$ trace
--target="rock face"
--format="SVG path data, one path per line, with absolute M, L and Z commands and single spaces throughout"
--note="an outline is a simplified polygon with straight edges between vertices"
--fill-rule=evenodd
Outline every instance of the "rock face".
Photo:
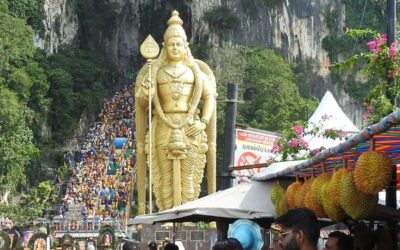
M 189 37 L 194 38 L 203 34 L 207 31 L 207 26 L 202 20 L 203 12 L 212 6 L 220 4 L 218 0 L 200 1 L 182 1 L 174 0 L 166 1 L 156 0 L 152 1 L 146 0 L 112 0 L 107 2 L 114 7 L 113 15 L 110 19 L 110 22 L 97 32 L 94 32 L 94 36 L 88 42 L 88 47 L 99 49 L 105 52 L 118 68 L 122 72 L 132 70 L 132 66 L 141 62 L 141 58 L 139 54 L 139 47 L 141 42 L 150 34 L 160 43 L 162 42 L 162 36 L 166 26 L 166 22 L 170 16 L 172 10 L 177 9 L 180 13 Z
M 223 6 L 231 10 L 239 20 L 239 26 L 235 31 L 227 32 L 224 41 L 232 44 L 261 46 L 267 48 L 279 49 L 288 61 L 301 61 L 307 59 L 311 59 L 319 62 L 319 68 L 313 70 L 316 75 L 310 84 L 313 96 L 322 97 L 328 88 L 332 91 L 343 109 L 356 124 L 361 125 L 361 111 L 346 93 L 335 86 L 331 86 L 330 73 L 327 67 L 330 63 L 327 52 L 322 47 L 322 41 L 329 33 L 327 16 L 330 11 L 338 12 L 337 29 L 343 31 L 345 7 L 340 0 L 286 0 L 282 1 L 274 0 L 212 0 L 95 0 L 95 6 L 104 6 L 113 10 L 107 12 L 108 18 L 106 23 L 99 27 L 78 25 L 82 22 L 77 12 L 77 0 L 45 0 L 45 18 L 46 34 L 44 40 L 40 40 L 39 46 L 43 48 L 49 53 L 53 53 L 60 44 L 78 42 L 81 47 L 103 51 L 116 66 L 121 73 L 132 74 L 143 61 L 139 53 L 139 45 L 149 33 L 160 43 L 168 19 L 172 10 L 177 9 L 184 22 L 184 27 L 187 32 L 189 41 L 206 41 L 215 48 L 221 45 L 221 38 L 211 32 L 203 17 L 205 13 L 219 6 Z
M 42 48 L 49 54 L 56 52 L 58 48 L 61 44 L 72 44 L 76 39 L 79 26 L 77 14 L 76 4 L 76 0 L 44 0 L 44 10 L 45 18 L 43 21 L 45 30 L 43 38 L 36 37 L 35 42 L 36 46 Z
M 136 60 L 140 43 L 149 33 L 161 43 L 167 19 L 173 9 L 177 9 L 185 23 L 185 28 L 188 34 L 189 40 L 194 41 L 209 34 L 207 23 L 203 19 L 204 13 L 218 6 L 225 6 L 233 11 L 240 21 L 240 26 L 230 37 L 232 43 L 244 45 L 257 45 L 268 48 L 278 48 L 290 60 L 301 60 L 307 58 L 316 59 L 325 65 L 329 64 L 327 52 L 322 49 L 322 39 L 328 35 L 329 31 L 327 27 L 325 13 L 329 10 L 337 10 L 339 14 L 344 12 L 344 7 L 339 0 L 330 1 L 324 0 L 314 1 L 298 0 L 275 1 L 249 0 L 234 0 L 228 1 L 212 0 L 186 0 L 182 1 L 174 0 L 107 0 L 99 0 L 99 2 L 105 2 L 114 9 L 110 23 L 97 30 L 92 29 L 94 36 L 85 41 L 92 47 L 101 49 L 108 54 L 114 63 L 123 69 L 132 67 L 132 61 Z M 60 43 L 71 43 L 78 38 L 81 42 L 85 38 L 77 33 L 79 24 L 76 6 L 76 0 L 46 0 L 44 8 L 46 17 L 44 21 L 46 28 L 43 46 L 50 53 L 54 52 Z M 322 69 L 320 74 L 325 75 L 330 73 L 326 70 Z M 340 30 L 344 27 L 336 27 Z
M 296 0 L 276 1 L 229 1 L 229 7 L 235 10 L 240 19 L 240 30 L 236 32 L 233 39 L 237 43 L 247 45 L 258 45 L 270 48 L 279 48 L 286 57 L 290 60 L 310 58 L 317 59 L 323 63 L 329 63 L 326 51 L 322 50 L 322 41 L 329 33 L 327 26 L 326 17 L 325 13 L 329 10 L 336 10 L 340 13 L 344 12 L 344 8 L 339 1 L 328 1 L 322 0 L 316 1 Z M 344 26 L 344 15 L 339 18 Z M 336 27 L 341 30 L 344 27 Z M 243 3 L 247 2 L 247 6 Z

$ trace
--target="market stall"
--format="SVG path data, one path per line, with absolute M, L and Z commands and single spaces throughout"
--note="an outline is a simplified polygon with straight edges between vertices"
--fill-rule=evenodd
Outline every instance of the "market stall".
M 278 215 L 289 209 L 301 206 L 311 208 L 319 218 L 329 218 L 333 221 L 358 221 L 367 220 L 369 224 L 368 229 L 375 231 L 382 226 L 389 228 L 393 238 L 395 237 L 396 226 L 400 219 L 400 213 L 396 206 L 396 167 L 400 162 L 400 109 L 384 118 L 378 123 L 367 127 L 336 146 L 327 149 L 309 159 L 288 164 L 273 164 L 262 173 L 254 175 L 253 179 L 258 181 L 277 180 L 290 178 L 297 179 L 288 186 L 277 184 L 275 188 L 270 194 Z M 386 190 L 386 206 L 378 205 L 379 194 L 382 190 Z

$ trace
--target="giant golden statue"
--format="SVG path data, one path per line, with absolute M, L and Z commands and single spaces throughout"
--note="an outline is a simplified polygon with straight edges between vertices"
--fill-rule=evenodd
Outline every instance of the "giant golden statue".
M 149 177 L 158 208 L 164 210 L 198 198 L 205 166 L 207 165 L 208 194 L 215 192 L 216 186 L 216 85 L 213 73 L 207 64 L 192 57 L 188 44 L 186 34 L 182 26 L 183 22 L 180 18 L 177 11 L 173 11 L 164 35 L 161 53 L 158 56 L 158 46 L 150 36 L 141 46 L 142 55 L 149 59 L 147 64 L 140 70 L 135 83 L 136 127 L 138 209 L 139 214 L 145 213 L 146 188 L 146 179 L 147 165 L 151 172 Z

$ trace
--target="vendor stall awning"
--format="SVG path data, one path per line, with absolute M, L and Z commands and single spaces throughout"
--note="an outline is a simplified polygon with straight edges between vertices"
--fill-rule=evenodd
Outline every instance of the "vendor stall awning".
M 268 196 L 274 185 L 274 182 L 249 182 L 249 183 L 238 185 L 228 189 L 206 196 L 194 201 L 178 206 L 174 208 L 156 213 L 138 216 L 127 223 L 130 224 L 152 224 L 158 222 L 181 222 L 214 221 L 220 219 L 235 219 L 239 218 L 255 220 L 260 219 L 272 219 L 276 216 L 274 206 Z

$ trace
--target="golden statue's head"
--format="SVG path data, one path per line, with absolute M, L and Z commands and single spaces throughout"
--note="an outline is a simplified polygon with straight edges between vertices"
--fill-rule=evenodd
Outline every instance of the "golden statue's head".
M 167 42 L 169 38 L 174 37 L 178 37 L 182 38 L 184 42 L 187 42 L 187 37 L 185 32 L 182 26 L 183 22 L 179 16 L 179 15 L 178 11 L 174 10 L 171 17 L 167 22 L 168 26 L 164 34 L 164 42 Z
M 190 51 L 188 47 L 187 37 L 185 32 L 182 26 L 183 22 L 180 18 L 178 11 L 174 10 L 171 17 L 167 22 L 168 26 L 167 30 L 165 32 L 164 37 L 163 48 L 164 48 L 162 53 L 169 62 L 173 62 L 173 61 L 177 62 L 182 61 L 186 58 L 187 59 L 191 55 Z

